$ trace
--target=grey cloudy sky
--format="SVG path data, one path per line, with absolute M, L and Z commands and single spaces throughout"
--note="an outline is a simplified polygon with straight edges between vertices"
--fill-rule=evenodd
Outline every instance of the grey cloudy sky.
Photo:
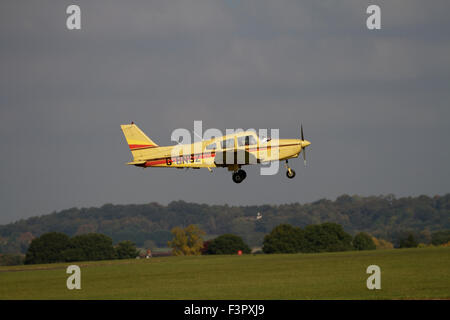
M 393 193 L 398 196 L 445 194 L 450 191 L 450 19 L 450 2 L 446 0 L 347 1 L 241 0 L 75 1 L 24 1 L 9 0 L 0 2 L 0 144 L 2 163 L 0 167 L 0 224 L 65 208 L 99 206 L 109 202 L 116 204 L 158 202 L 165 204 L 173 200 L 236 205 L 305 202 L 347 194 L 374 195 Z M 140 169 L 123 165 L 132 158 L 118 125 L 134 121 L 159 145 L 169 145 L 171 132 L 178 127 L 193 130 L 194 120 L 202 120 L 205 128 L 280 128 L 280 138 L 298 138 L 300 122 L 304 125 L 306 138 L 313 143 L 308 150 L 308 167 L 304 168 L 301 159 L 289 162 L 297 172 L 296 179 L 288 180 L 283 171 L 274 176 L 259 176 L 259 167 L 249 167 L 247 179 L 241 185 L 235 185 L 226 169 L 206 170 Z M 82 12 L 82 31 L 66 30 L 66 7 L 73 3 L 79 4 Z M 366 9 L 369 4 L 380 4 L 382 29 L 372 32 L 366 28 Z

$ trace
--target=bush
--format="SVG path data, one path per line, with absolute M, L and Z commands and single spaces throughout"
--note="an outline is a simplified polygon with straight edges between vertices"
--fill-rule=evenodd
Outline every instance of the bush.
M 418 247 L 418 243 L 412 233 L 409 233 L 407 237 L 401 239 L 400 242 L 399 247 L 402 248 L 414 248 Z
M 132 241 L 127 240 L 118 243 L 115 248 L 116 257 L 119 259 L 129 259 L 137 257 L 139 255 L 139 251 L 137 249 L 135 245 Z
M 359 232 L 353 239 L 353 246 L 355 250 L 375 250 L 376 246 L 372 238 L 369 234 L 363 232 Z
M 394 248 L 393 244 L 390 242 L 386 240 L 382 239 L 378 239 L 374 237 L 372 237 L 372 239 L 375 245 L 377 250 L 392 249 Z
M 73 248 L 69 248 L 62 253 L 64 261 L 70 262 L 79 261 L 84 261 L 88 260 L 82 248 L 78 248 L 72 247 Z
M 25 264 L 37 264 L 48 263 L 63 262 L 64 258 L 62 253 L 69 248 L 69 238 L 66 234 L 62 233 L 54 232 L 49 232 L 51 233 L 46 233 L 37 238 L 33 239 L 27 251 L 25 258 Z
M 295 253 L 301 251 L 304 240 L 304 232 L 300 228 L 287 224 L 281 224 L 273 229 L 270 234 L 269 234 L 264 237 L 263 248 L 263 253 Z
M 348 251 L 353 249 L 352 242 L 352 236 L 344 231 L 342 227 L 335 223 L 324 223 L 319 225 L 310 225 L 305 228 L 305 244 L 303 247 L 303 252 L 327 252 L 344 251 Z
M 432 233 L 431 238 L 431 243 L 434 245 L 441 245 L 450 242 L 450 230 L 446 230 L 444 231 L 440 231 Z
M 206 254 L 236 254 L 240 249 L 244 253 L 249 254 L 251 250 L 241 237 L 231 234 L 226 234 L 218 237 L 208 242 L 207 247 L 205 251 Z
M 340 225 L 333 223 L 325 223 L 318 225 L 310 225 L 303 229 L 286 224 L 280 225 L 274 228 L 270 234 L 265 236 L 263 248 L 264 253 L 295 253 L 302 252 L 306 253 L 321 252 L 344 251 L 353 249 L 352 242 L 352 238 L 350 234 L 346 233 Z
M 70 239 L 69 248 L 63 252 L 64 259 L 67 261 L 76 261 L 99 260 L 103 260 L 114 259 L 116 256 L 116 254 L 112 244 L 112 239 L 106 235 L 94 233 L 85 234 L 76 236 Z

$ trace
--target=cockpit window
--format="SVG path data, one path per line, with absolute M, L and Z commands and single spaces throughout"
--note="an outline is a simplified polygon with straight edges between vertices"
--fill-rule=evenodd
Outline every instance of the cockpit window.
M 234 138 L 230 138 L 232 139 L 229 139 L 222 141 L 221 145 L 222 149 L 230 148 L 234 148 Z
M 217 147 L 216 143 L 213 143 L 206 146 L 207 151 L 208 150 L 215 150 Z
M 253 145 L 257 144 L 257 142 L 254 136 L 250 135 L 248 136 L 243 136 L 238 138 L 238 145 L 241 146 L 246 146 Z

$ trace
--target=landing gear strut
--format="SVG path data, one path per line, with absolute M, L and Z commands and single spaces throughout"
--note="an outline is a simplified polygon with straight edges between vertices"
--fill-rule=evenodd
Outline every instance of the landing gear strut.
M 235 183 L 241 183 L 246 177 L 246 172 L 244 170 L 240 169 L 239 170 L 234 172 L 232 176 L 232 178 Z
M 294 178 L 296 174 L 294 170 L 290 168 L 288 164 L 288 160 L 286 160 L 286 162 L 285 166 L 287 169 L 286 176 L 290 179 Z

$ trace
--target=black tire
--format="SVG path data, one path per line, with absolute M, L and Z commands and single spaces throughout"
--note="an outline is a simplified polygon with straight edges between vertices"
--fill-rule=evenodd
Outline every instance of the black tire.
M 232 176 L 233 181 L 236 183 L 241 183 L 246 177 L 246 172 L 243 170 L 239 170 L 235 172 L 234 172 Z
M 243 178 L 241 177 L 244 177 L 237 172 L 234 172 L 232 176 L 232 178 L 233 182 L 237 183 L 241 183 L 243 180 Z
M 289 172 L 289 169 L 286 173 L 286 175 L 289 179 L 293 179 L 294 178 L 296 174 L 294 170 L 291 169 Z
M 243 180 L 245 179 L 247 175 L 245 171 L 241 169 L 236 172 L 242 176 L 242 180 Z

